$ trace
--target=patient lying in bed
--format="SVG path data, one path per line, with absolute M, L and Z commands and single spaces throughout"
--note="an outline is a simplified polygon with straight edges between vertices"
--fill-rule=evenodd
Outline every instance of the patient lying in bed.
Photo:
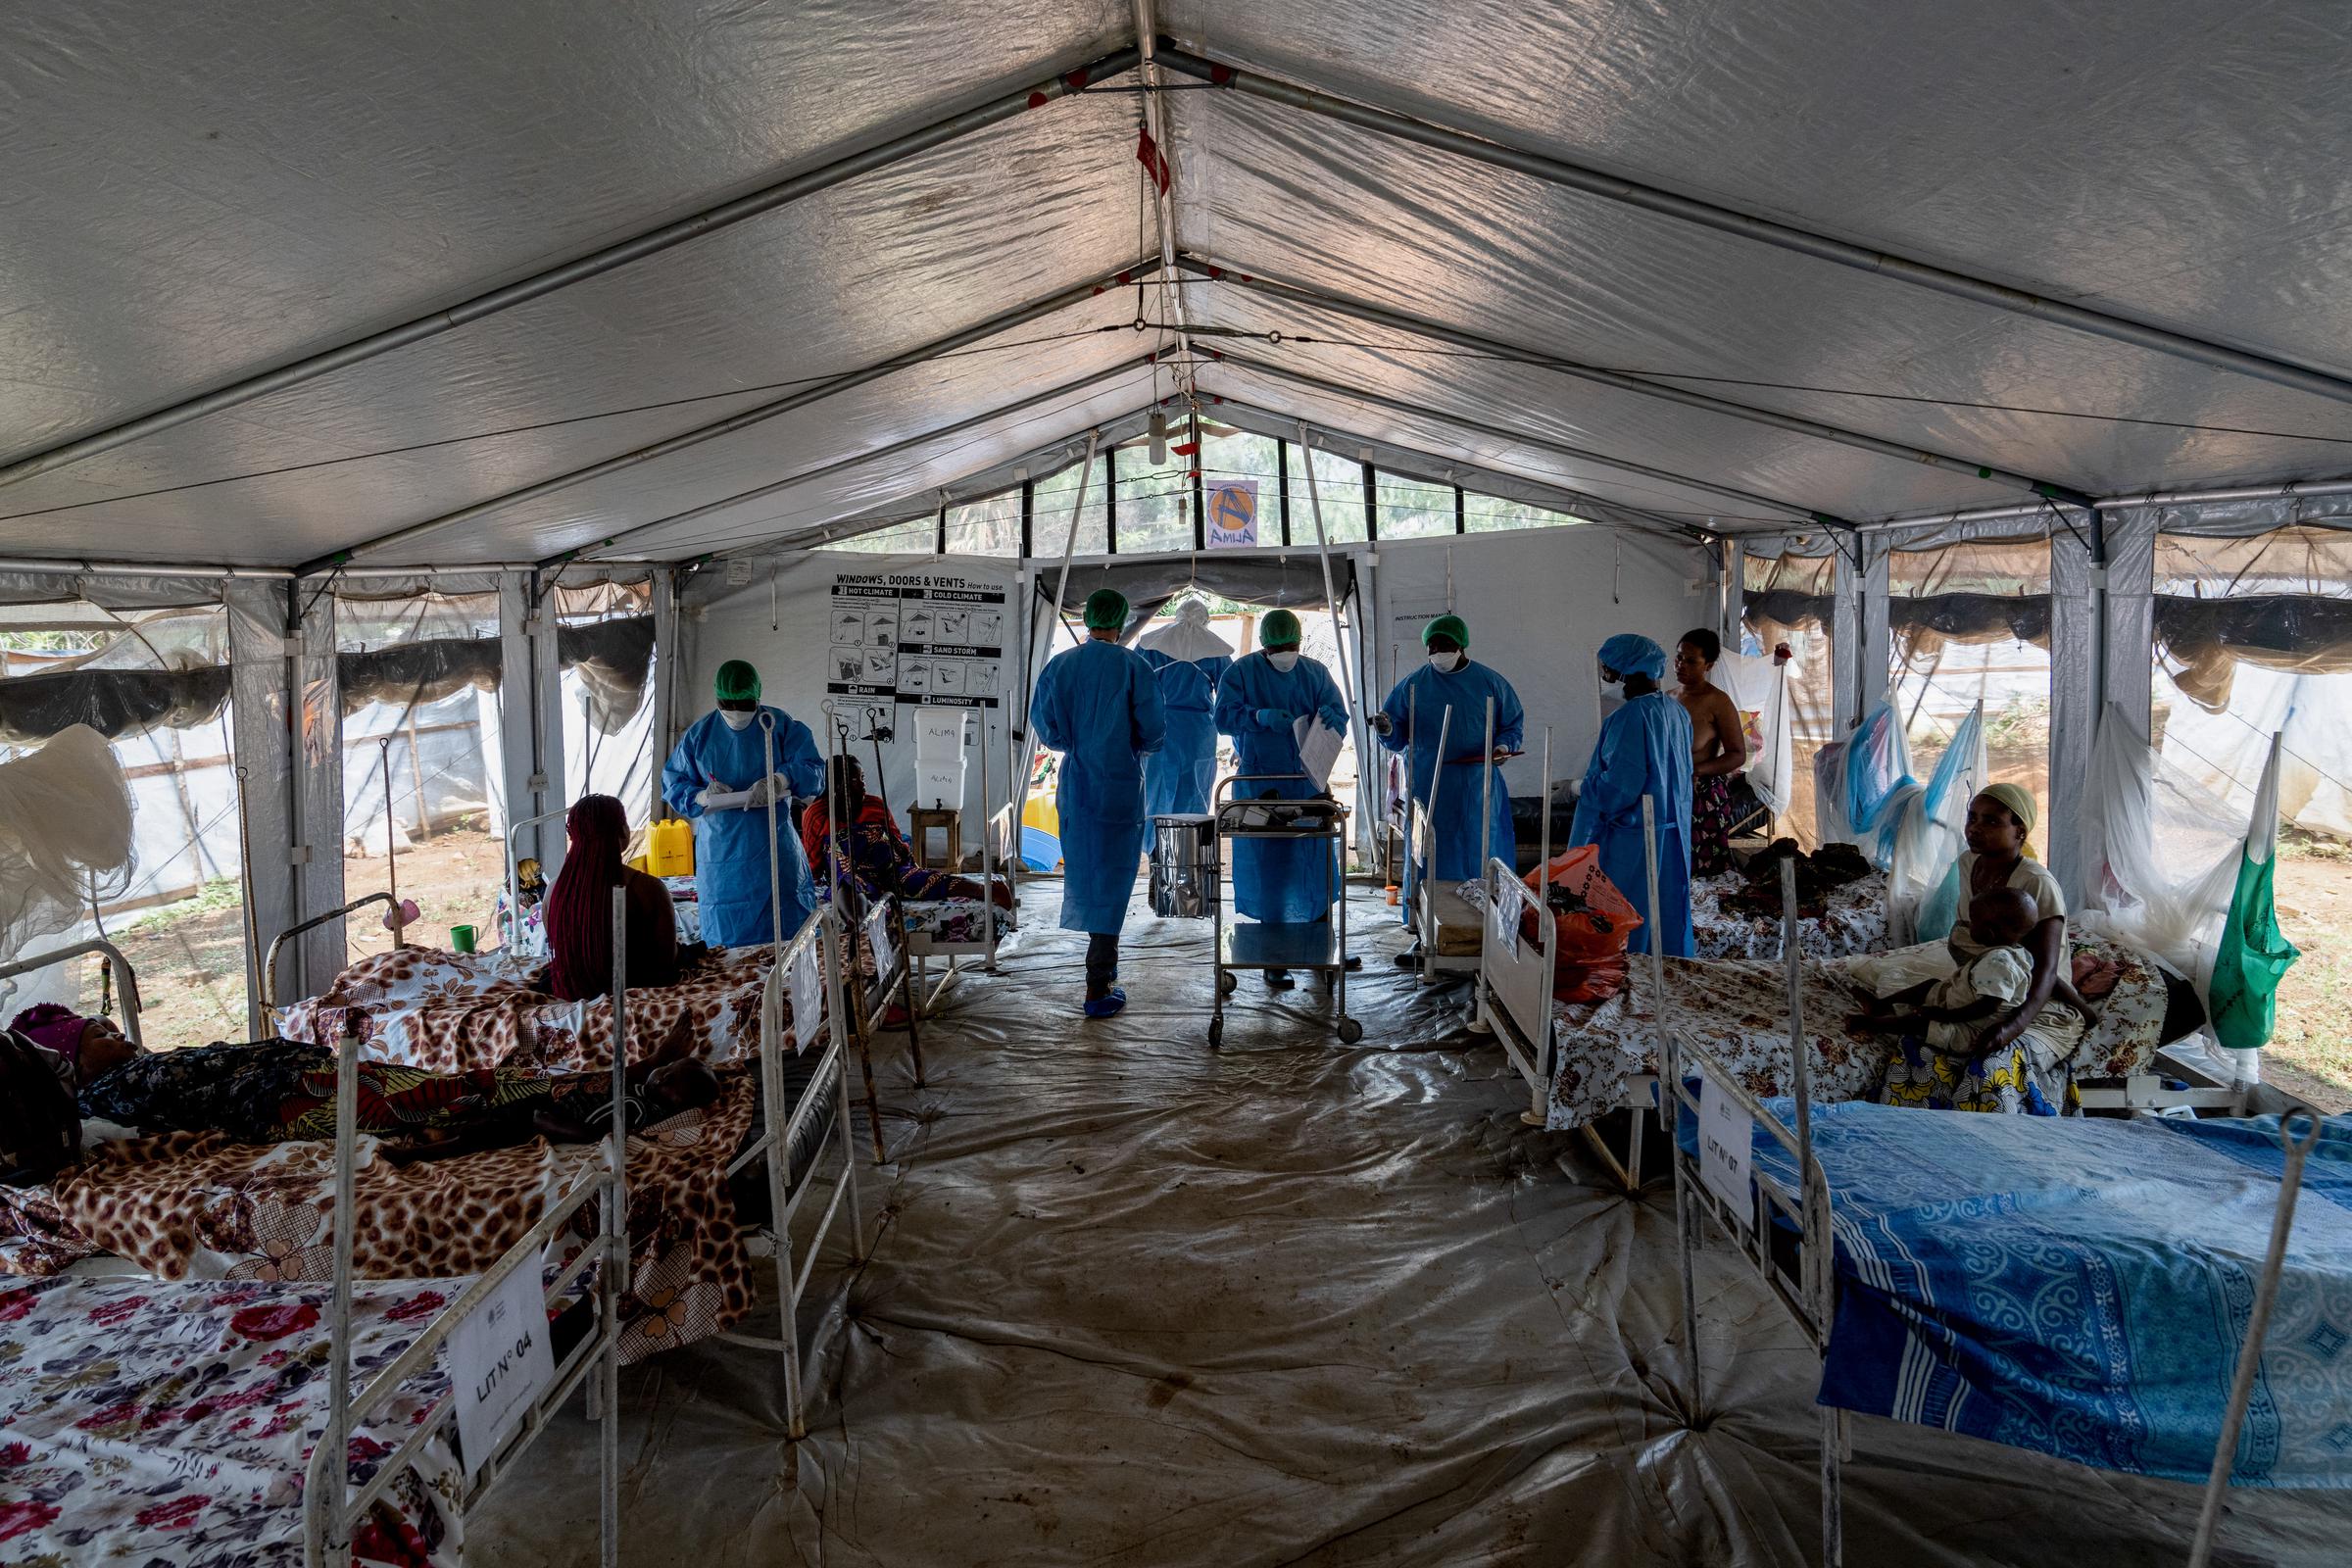
M 97 1057 L 85 1049 L 74 1060 L 15 1032 L 0 1036 L 0 1160 L 12 1179 L 43 1181 L 79 1157 L 86 1117 L 138 1133 L 219 1131 L 247 1144 L 334 1138 L 337 1054 L 325 1046 L 278 1040 Z M 446 1074 L 381 1061 L 360 1061 L 355 1118 L 357 1131 L 399 1141 L 384 1148 L 390 1158 L 439 1157 L 545 1138 L 554 1143 L 587 1143 L 603 1136 L 611 1121 L 610 1074 L 598 1072 L 531 1076 L 493 1068 Z M 714 1102 L 720 1089 L 710 1066 L 685 1056 L 683 1030 L 649 1057 L 628 1067 L 624 1115 L 631 1131 Z

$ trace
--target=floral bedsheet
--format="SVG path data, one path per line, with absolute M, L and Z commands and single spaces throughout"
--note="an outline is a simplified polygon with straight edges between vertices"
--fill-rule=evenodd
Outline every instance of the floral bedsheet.
M 125 1563 L 147 1568 L 298 1568 L 303 1561 L 302 1493 L 309 1459 L 325 1432 L 328 1291 L 251 1284 L 49 1279 L 0 1289 L 0 1559 L 15 1564 Z M 357 1561 L 455 1568 L 461 1546 L 457 1464 L 449 1444 L 437 1439 L 423 1446 L 421 1466 L 406 1470 L 353 1543 Z M 352 1364 L 356 1390 L 408 1348 L 464 1282 L 364 1284 L 354 1292 Z M 350 1437 L 353 1480 L 365 1481 L 448 1391 L 439 1367 L 417 1378 Z
M 1721 1060 L 1749 1092 L 1765 1098 L 1790 1093 L 1786 970 L 1781 961 L 1667 959 L 1664 968 L 1673 1026 Z M 1637 964 L 1631 986 L 1603 1003 L 1553 1005 L 1559 1055 L 1548 1102 L 1547 1126 L 1563 1130 L 1582 1126 L 1626 1103 L 1631 1080 L 1656 1072 L 1653 1011 L 1646 971 Z M 1814 1099 L 1831 1102 L 1866 1099 L 1877 1089 L 1893 1051 L 1884 1036 L 1848 1032 L 1844 1022 L 1870 1000 L 1850 973 L 1850 959 L 1803 959 L 1805 1014 Z M 2074 1077 L 2117 1076 L 2143 1068 L 2160 1047 L 2166 996 L 2162 976 L 2148 956 L 2117 943 L 2082 942 L 2075 952 L 2113 969 L 2113 990 L 2099 1002 L 2103 1020 L 2079 1049 L 2069 1069 Z
M 365 958 L 345 970 L 323 994 L 279 1010 L 276 1021 L 281 1038 L 333 1046 L 347 1026 L 357 1029 L 365 1055 L 449 1073 L 503 1065 L 547 1073 L 605 1068 L 612 1057 L 612 1011 L 610 998 L 568 1003 L 533 990 L 494 956 L 404 948 Z M 769 947 L 713 953 L 675 986 L 632 990 L 628 997 L 632 1054 L 640 1058 L 685 1031 L 695 1052 L 715 1064 L 756 1054 L 760 999 L 770 965 Z
M 1882 953 L 1888 947 L 1887 880 L 1877 872 L 1830 891 L 1818 915 L 1800 915 L 1798 925 L 1799 952 L 1805 956 L 1828 958 Z M 1694 956 L 1700 959 L 1779 959 L 1783 952 L 1784 928 L 1781 916 L 1727 908 L 1723 899 L 1745 884 L 1737 873 L 1692 880 L 1690 889 Z
M 207 1279 L 273 1284 L 332 1280 L 333 1144 L 236 1145 L 220 1135 L 173 1133 L 104 1146 L 46 1189 L 20 1189 L 0 1197 L 0 1269 L 50 1276 L 83 1256 L 118 1254 L 160 1280 Z M 753 1124 L 757 1098 L 754 1073 L 734 1067 L 719 1101 L 662 1122 L 629 1141 L 630 1298 L 623 1309 L 625 1360 L 715 1334 L 746 1315 L 753 1301 L 749 1244 L 723 1172 Z M 403 1166 L 383 1157 L 374 1139 L 363 1139 L 356 1184 L 355 1271 L 363 1279 L 449 1278 L 481 1273 L 520 1240 L 556 1200 L 593 1175 L 601 1145 L 554 1147 L 545 1141 Z M 547 1261 L 565 1263 L 597 1237 L 601 1202 L 581 1208 Z M 32 1233 L 11 1244 L 11 1224 Z
M 903 902 L 902 910 L 909 940 L 919 952 L 925 945 L 982 944 L 987 940 L 983 913 L 994 916 L 997 940 L 1003 943 L 1013 929 L 1012 912 L 981 900 L 953 899 L 922 902 Z

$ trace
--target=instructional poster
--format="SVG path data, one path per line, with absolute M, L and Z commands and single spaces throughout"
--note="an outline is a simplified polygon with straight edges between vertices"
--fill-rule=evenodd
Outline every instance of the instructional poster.
M 1003 686 L 1003 657 L 1008 624 L 1006 589 L 948 572 L 910 572 L 878 574 L 837 573 L 829 603 L 828 693 L 884 702 L 970 708 L 997 708 Z

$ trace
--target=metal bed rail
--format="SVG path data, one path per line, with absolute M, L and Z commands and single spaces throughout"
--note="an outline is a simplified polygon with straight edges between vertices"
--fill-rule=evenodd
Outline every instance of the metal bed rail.
M 730 1178 L 761 1157 L 766 1163 L 781 1332 L 773 1338 L 725 1331 L 717 1338 L 754 1348 L 780 1352 L 785 1370 L 788 1437 L 796 1441 L 808 1435 L 805 1390 L 810 1374 L 799 1339 L 799 1308 L 834 1219 L 846 1203 L 849 1214 L 849 1244 L 853 1262 L 860 1255 L 862 1229 L 857 1189 L 840 962 L 842 945 L 838 912 L 829 905 L 820 906 L 771 970 L 762 1006 L 760 1054 L 764 1126 L 759 1138 L 729 1164 Z M 827 1042 L 816 1072 L 799 1102 L 786 1107 L 783 1084 L 783 1015 L 795 967 L 809 962 L 817 964 Z M 828 1143 L 839 1147 L 842 1164 L 807 1247 L 805 1258 L 796 1268 L 791 1227 L 807 1200 L 822 1181 L 822 1157 Z M 807 1170 L 796 1185 L 790 1171 L 791 1151 L 828 1094 L 834 1096 L 834 1125 L 810 1155 Z M 794 1016 L 796 1050 L 807 1051 L 809 1022 Z
M 277 967 L 284 946 L 296 937 L 347 916 L 375 903 L 394 904 L 393 894 L 378 890 L 351 901 L 336 908 L 309 918 L 281 931 L 270 943 L 263 965 L 263 1001 L 265 1008 L 272 1013 L 286 1004 L 280 1001 L 277 983 Z
M 572 1349 L 494 1455 L 481 1456 L 473 1480 L 463 1489 L 459 1508 L 469 1507 L 526 1448 L 593 1369 L 602 1374 L 589 1401 L 602 1427 L 602 1568 L 617 1565 L 620 1475 L 618 1415 L 619 1311 L 627 1287 L 626 1175 L 627 1122 L 626 892 L 616 886 L 612 905 L 613 1031 L 610 1120 L 599 1172 L 567 1194 L 356 1396 L 350 1393 L 359 1040 L 347 1032 L 338 1046 L 334 1231 L 335 1270 L 330 1321 L 327 1426 L 307 1469 L 304 1496 L 305 1559 L 310 1568 L 346 1563 L 357 1525 L 427 1443 L 455 1424 L 455 1400 L 444 1400 L 429 1420 L 419 1423 L 356 1493 L 348 1480 L 350 1437 L 356 1423 L 429 1366 L 459 1325 L 485 1307 L 516 1270 L 541 1267 L 545 1247 L 592 1200 L 602 1201 L 599 1239 L 542 1297 L 553 1301 L 592 1259 L 599 1265 L 597 1333 Z
M 914 964 L 913 988 L 921 1000 L 920 1012 L 925 1016 L 934 1015 L 949 987 L 963 973 L 962 960 L 978 950 L 982 972 L 998 973 L 998 915 L 992 900 L 999 867 L 1004 869 L 1005 885 L 1012 890 L 1011 931 L 1018 932 L 1018 884 L 1013 873 L 1020 863 L 1018 825 L 1013 816 L 1013 801 L 989 811 L 990 782 L 984 716 L 982 737 L 979 747 L 981 799 L 984 815 L 980 836 L 983 935 L 979 943 L 941 944 L 924 934 L 909 934 L 908 945 Z M 928 957 L 945 955 L 949 962 L 935 985 L 929 980 Z
M 502 944 L 511 949 L 519 947 L 521 927 L 521 910 L 519 901 L 518 852 L 519 846 L 517 835 L 526 828 L 567 817 L 567 808 L 543 812 L 509 824 L 504 836 L 507 891 L 506 918 L 508 927 L 501 935 Z
M 103 956 L 114 977 L 116 991 L 122 1006 L 125 1036 L 135 1045 L 143 1046 L 141 1015 L 142 1004 L 134 969 L 125 956 L 110 941 L 94 937 L 61 948 L 20 957 L 0 966 L 0 980 L 11 979 L 78 956 L 95 954 Z
M 1434 880 L 1437 850 L 1435 820 L 1446 769 L 1452 709 L 1450 704 L 1442 715 L 1428 804 L 1411 816 L 1411 848 L 1420 852 L 1422 871 L 1414 875 L 1408 853 L 1409 906 L 1415 938 L 1421 949 L 1420 976 L 1422 984 L 1436 984 L 1441 973 L 1476 972 L 1479 963 L 1475 957 L 1440 956 L 1438 923 L 1428 885 Z M 1494 698 L 1486 699 L 1479 865 L 1484 866 L 1493 853 L 1493 800 L 1497 765 L 1494 760 L 1496 713 Z M 1411 730 L 1417 720 L 1417 691 L 1408 698 L 1408 782 L 1415 744 Z M 1473 1000 L 1472 1024 L 1475 1032 L 1484 1032 L 1483 1001 Z
M 1680 1257 L 1688 1420 L 1695 1428 L 1704 1422 L 1703 1373 L 1698 1347 L 1695 1276 L 1696 1217 L 1708 1214 L 1786 1305 L 1823 1359 L 1829 1352 L 1838 1293 L 1833 1194 L 1812 1146 L 1809 1049 L 1803 1025 L 1803 990 L 1793 865 L 1782 863 L 1784 949 L 1789 1017 L 1791 1107 L 1788 1119 L 1767 1107 L 1706 1048 L 1676 1033 L 1668 1016 L 1662 961 L 1653 943 L 1649 965 L 1657 1033 L 1662 1105 L 1668 1108 Z M 2271 1231 L 2187 1560 L 2191 1568 L 2206 1568 L 2278 1290 L 2306 1157 L 2318 1142 L 2320 1118 L 2300 1105 L 2279 1118 L 2283 1165 Z M 1686 1081 L 1694 1073 L 1731 1102 L 1788 1154 L 1798 1173 L 1795 1189 L 1768 1170 L 1751 1166 L 1752 1196 L 1744 1206 L 1728 1203 L 1699 1178 L 1699 1157 L 1684 1151 L 1678 1124 L 1686 1112 L 1701 1124 L 1702 1092 Z M 1842 1469 L 1852 1458 L 1851 1413 L 1824 1404 L 1820 1414 L 1821 1563 L 1836 1568 L 1843 1564 Z M 1784 1220 L 1799 1241 L 1798 1277 L 1793 1283 L 1772 1253 L 1771 1239 Z M 1653 909 L 1658 895 L 1653 800 L 1642 798 L 1646 868 Z

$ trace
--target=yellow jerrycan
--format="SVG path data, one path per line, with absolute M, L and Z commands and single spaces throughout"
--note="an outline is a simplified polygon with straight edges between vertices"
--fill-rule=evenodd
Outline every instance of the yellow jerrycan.
M 689 876 L 694 873 L 693 830 L 690 823 L 682 819 L 668 818 L 654 823 L 648 831 L 647 869 L 657 877 Z

